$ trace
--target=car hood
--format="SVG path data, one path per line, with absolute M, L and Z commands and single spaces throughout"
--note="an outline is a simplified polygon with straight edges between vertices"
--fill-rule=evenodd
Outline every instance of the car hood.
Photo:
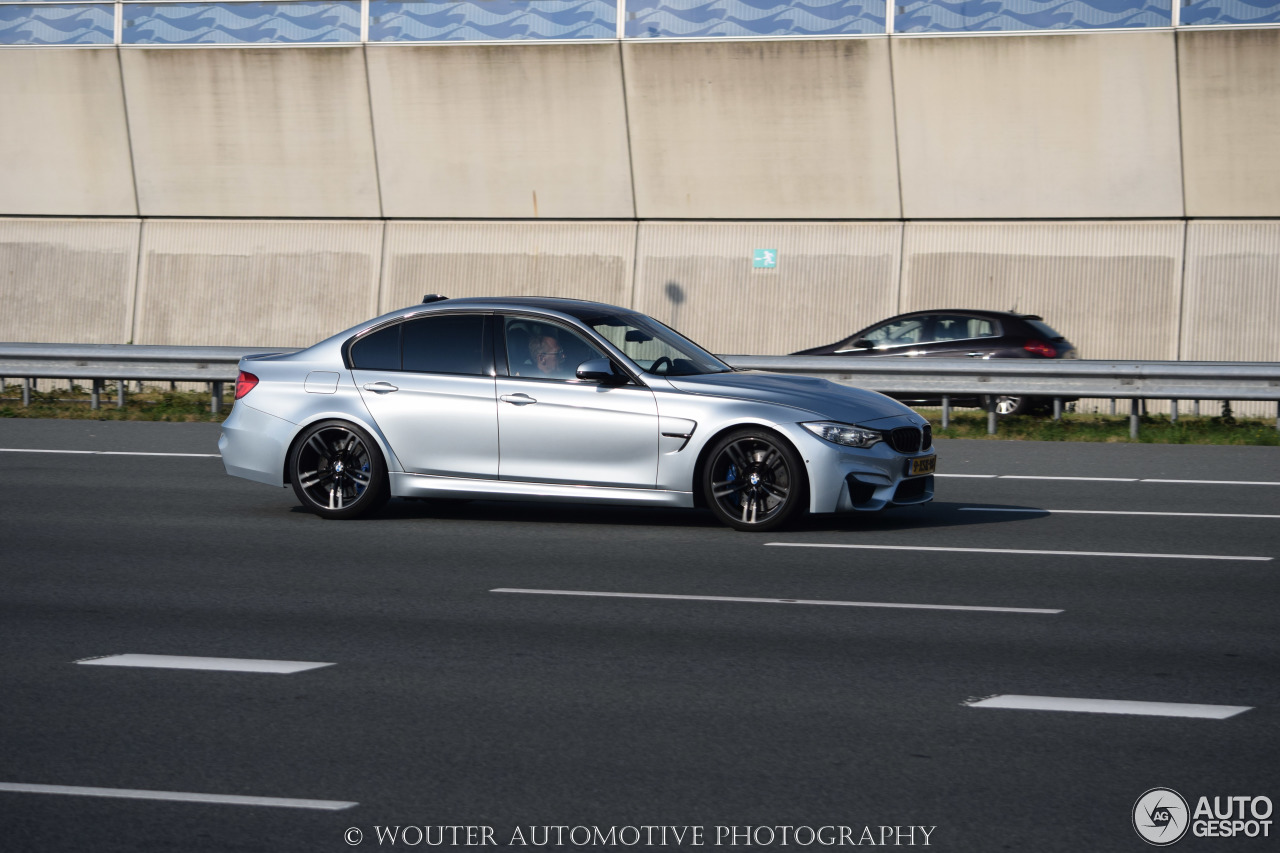
M 758 401 L 806 410 L 831 420 L 854 424 L 892 417 L 911 416 L 917 423 L 924 423 L 923 419 L 902 403 L 875 392 L 838 384 L 829 380 L 814 377 L 753 371 L 737 371 L 725 373 L 682 377 L 667 377 L 674 388 L 687 393 Z

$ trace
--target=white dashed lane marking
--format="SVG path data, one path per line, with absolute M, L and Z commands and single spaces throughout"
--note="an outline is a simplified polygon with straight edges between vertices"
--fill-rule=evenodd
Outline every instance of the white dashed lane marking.
M 1280 519 L 1280 515 L 1256 514 L 1238 514 L 1195 512 L 1120 511 L 1110 510 L 1080 510 L 1000 507 L 960 507 L 958 511 L 1064 514 L 1157 516 L 1224 518 L 1275 519 Z
M 782 542 L 768 542 L 767 546 L 787 547 L 849 549 L 912 551 L 1025 555 L 1043 555 L 1077 557 L 1100 557 L 1242 561 L 1272 561 L 1273 557 L 1259 556 L 1244 556 L 1154 553 L 1074 551 L 978 548 L 900 545 L 838 544 Z
M 85 665 L 174 669 L 281 674 L 289 674 L 335 665 L 327 662 L 315 662 L 180 656 L 145 654 L 121 654 L 80 660 L 74 663 Z
M 168 457 L 212 458 L 220 458 L 220 453 L 192 453 L 158 452 L 112 451 L 73 450 L 32 449 L 20 448 L 0 448 L 0 452 L 7 453 L 30 453 L 84 455 L 105 456 L 135 456 Z
M 1135 478 L 1097 477 L 1029 475 L 968 474 L 956 473 L 939 473 L 934 476 L 941 478 L 1002 479 L 1098 482 L 1121 482 L 1212 485 L 1253 486 L 1280 486 L 1280 481 L 1247 481 Z
M 247 806 L 260 806 L 337 811 L 357 806 L 357 802 L 229 795 L 90 787 L 13 783 L 0 783 L 0 792 L 84 796 Z
M 506 588 L 497 588 L 490 592 L 544 595 L 598 597 L 743 603 L 781 604 L 931 610 L 997 612 L 1031 614 L 1059 614 L 1064 611 L 1057 609 L 1017 608 L 1009 607 L 871 602 L 716 596 L 643 593 L 632 593 Z
M 966 702 L 969 707 L 1003 709 L 1134 715 L 1213 719 L 1225 719 L 1252 709 L 1252 706 L 1237 706 L 1152 702 L 1148 701 L 1116 700 L 1019 695 L 995 695 L 981 700 Z

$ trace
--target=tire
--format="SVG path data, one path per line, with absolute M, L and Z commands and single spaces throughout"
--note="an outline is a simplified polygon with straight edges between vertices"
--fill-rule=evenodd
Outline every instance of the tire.
M 369 514 L 383 507 L 389 498 L 389 482 L 385 463 L 377 445 L 363 429 L 351 423 L 332 420 L 317 423 L 307 428 L 296 440 L 289 456 L 288 468 L 294 492 L 305 508 L 325 519 L 351 519 Z
M 1002 395 L 995 397 L 995 405 L 997 416 L 1007 416 L 1029 414 L 1035 407 L 1035 399 L 1027 397 Z M 986 398 L 984 402 L 984 407 L 990 399 Z
M 739 531 L 766 532 L 782 526 L 805 503 L 807 480 L 802 460 L 789 443 L 774 433 L 762 429 L 746 428 L 728 433 L 713 445 L 702 472 L 702 488 L 705 502 L 720 521 Z

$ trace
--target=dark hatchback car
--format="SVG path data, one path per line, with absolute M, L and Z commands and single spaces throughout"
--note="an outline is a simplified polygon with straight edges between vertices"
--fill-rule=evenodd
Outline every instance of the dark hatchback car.
M 1002 311 L 946 309 L 919 311 L 898 315 L 861 330 L 840 342 L 792 353 L 804 356 L 879 357 L 896 356 L 931 358 L 1078 358 L 1075 347 L 1039 316 Z M 997 396 L 996 411 L 1002 415 L 1020 414 L 1047 408 L 1052 400 L 1032 397 Z M 941 405 L 941 398 L 892 395 L 906 403 L 921 405 Z M 952 397 L 951 404 L 958 406 L 986 406 L 988 397 Z

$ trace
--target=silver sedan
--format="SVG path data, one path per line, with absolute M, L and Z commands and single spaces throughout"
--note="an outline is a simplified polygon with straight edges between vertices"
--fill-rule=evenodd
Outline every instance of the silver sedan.
M 278 487 L 290 485 L 305 508 L 325 518 L 353 518 L 377 510 L 390 498 L 480 498 L 709 508 L 723 523 L 740 530 L 771 531 L 803 509 L 813 513 L 864 512 L 932 500 L 935 460 L 928 421 L 888 397 L 816 378 L 735 370 L 670 328 L 643 314 L 604 304 L 553 298 L 432 298 L 371 320 L 298 352 L 249 356 L 241 361 L 234 408 L 222 427 L 219 446 L 227 473 Z

